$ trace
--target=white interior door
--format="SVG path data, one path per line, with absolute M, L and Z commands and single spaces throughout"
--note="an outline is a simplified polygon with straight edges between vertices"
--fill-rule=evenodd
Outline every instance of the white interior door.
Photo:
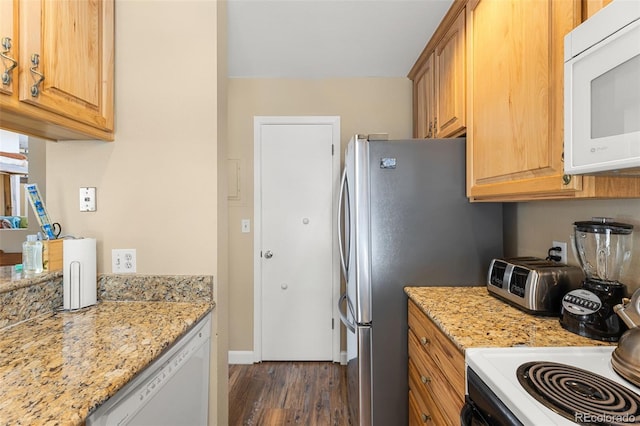
M 260 333 L 261 360 L 334 360 L 334 307 L 337 294 L 335 287 L 336 275 L 334 193 L 336 188 L 339 162 L 334 161 L 338 154 L 333 145 L 340 146 L 336 136 L 335 123 L 317 123 L 308 116 L 310 123 L 256 123 L 257 148 L 256 165 L 258 198 L 256 224 L 256 277 L 259 282 L 259 323 L 255 333 Z

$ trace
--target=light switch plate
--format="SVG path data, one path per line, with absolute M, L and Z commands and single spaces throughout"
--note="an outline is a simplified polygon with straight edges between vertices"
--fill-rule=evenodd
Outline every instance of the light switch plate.
M 244 233 L 249 233 L 250 231 L 250 219 L 242 219 L 241 222 L 241 232 Z
M 96 187 L 81 187 L 79 193 L 80 212 L 96 212 Z

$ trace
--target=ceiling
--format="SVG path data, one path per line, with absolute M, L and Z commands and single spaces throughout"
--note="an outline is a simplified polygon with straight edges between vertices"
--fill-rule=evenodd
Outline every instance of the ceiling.
M 228 0 L 228 75 L 233 78 L 337 78 L 360 77 L 406 77 L 409 71 L 452 3 L 452 0 Z

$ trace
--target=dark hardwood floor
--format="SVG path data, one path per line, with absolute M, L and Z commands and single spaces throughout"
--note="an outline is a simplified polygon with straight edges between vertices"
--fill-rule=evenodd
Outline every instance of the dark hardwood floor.
M 229 422 L 230 426 L 243 425 L 283 425 L 292 424 L 325 426 L 329 425 L 340 426 L 349 425 L 346 397 L 346 367 L 330 362 L 264 362 L 251 365 L 229 365 Z

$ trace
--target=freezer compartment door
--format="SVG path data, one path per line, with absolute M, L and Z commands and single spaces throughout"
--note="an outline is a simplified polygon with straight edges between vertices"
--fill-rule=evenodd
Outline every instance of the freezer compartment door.
M 348 358 L 347 369 L 348 386 L 347 393 L 351 424 L 355 426 L 372 426 L 371 381 L 371 332 L 372 330 L 370 326 L 356 326 L 354 330 L 347 329 L 347 354 Z

